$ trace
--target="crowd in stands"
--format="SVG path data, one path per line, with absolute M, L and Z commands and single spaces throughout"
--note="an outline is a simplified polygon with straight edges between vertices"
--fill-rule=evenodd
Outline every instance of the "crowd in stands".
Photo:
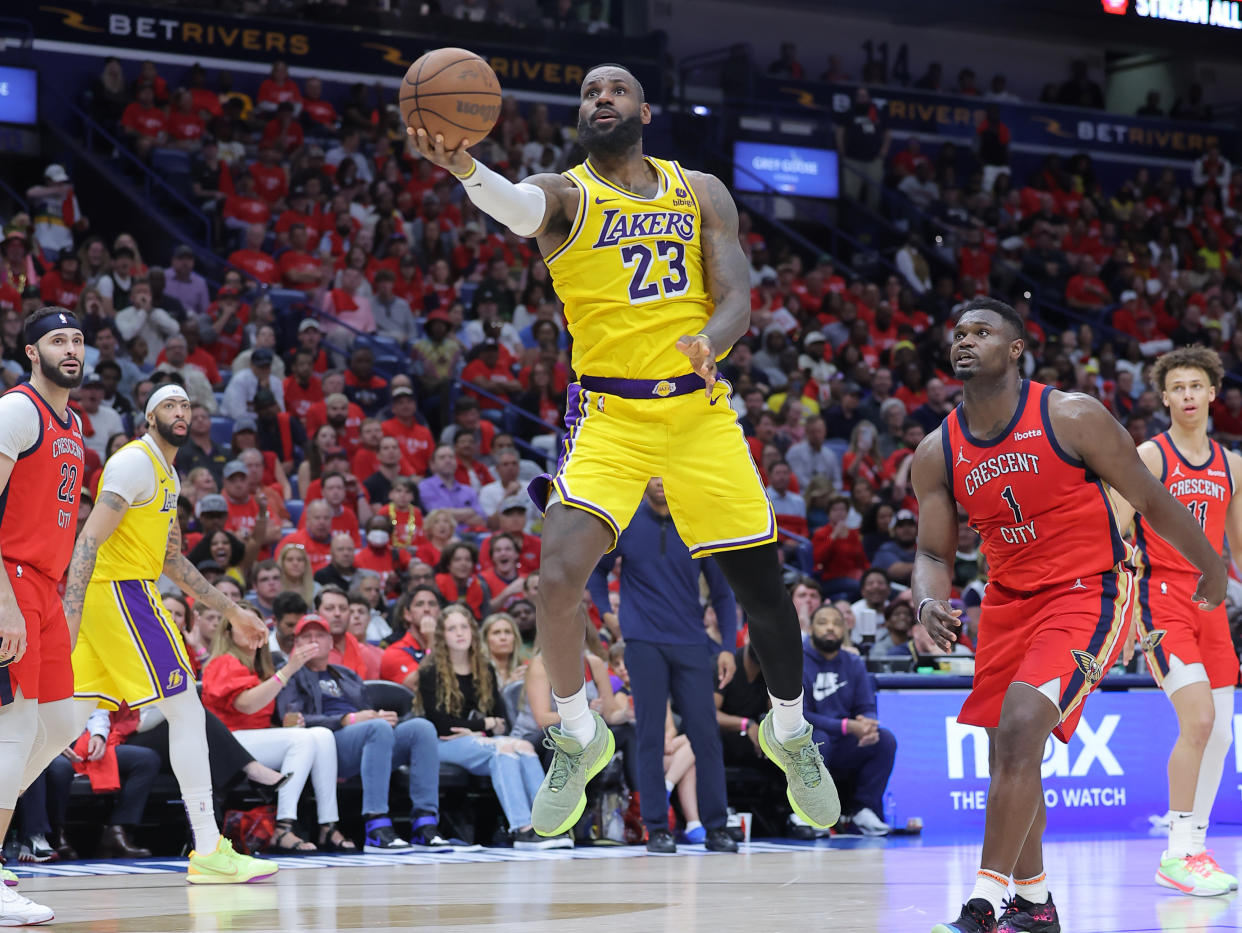
M 764 71 L 769 76 L 799 80 L 817 80 L 828 83 L 859 83 L 879 88 L 900 86 L 926 92 L 977 98 L 998 103 L 1019 101 L 1023 98 L 1015 93 L 1004 73 L 996 72 L 985 87 L 974 68 L 964 65 L 957 70 L 956 75 L 946 74 L 942 62 L 932 60 L 918 76 L 903 67 L 888 70 L 886 59 L 871 59 L 854 72 L 847 68 L 839 54 L 829 53 L 823 70 L 817 74 L 800 62 L 796 42 L 786 41 L 780 44 L 778 57 L 770 62 Z M 1063 81 L 1045 83 L 1035 99 L 1042 103 L 1102 110 L 1106 107 L 1103 88 L 1091 75 L 1088 63 L 1081 58 L 1069 63 L 1068 73 Z M 1160 92 L 1156 90 L 1148 91 L 1143 106 L 1137 109 L 1136 115 L 1199 122 L 1211 122 L 1214 109 L 1205 101 L 1203 85 L 1193 82 L 1166 107 L 1162 102 Z
M 179 244 L 164 268 L 151 258 L 162 245 L 94 235 L 61 164 L 27 193 L 39 213 L 10 217 L 0 249 L 0 373 L 9 387 L 30 367 L 19 340 L 23 315 L 48 302 L 76 310 L 88 334 L 87 376 L 71 402 L 82 418 L 89 462 L 79 522 L 86 520 L 104 459 L 145 426 L 140 414 L 152 390 L 169 381 L 183 384 L 194 403 L 189 442 L 175 461 L 184 482 L 177 515 L 190 560 L 230 597 L 248 600 L 272 625 L 271 645 L 253 654 L 239 648 L 214 612 L 168 595 L 203 678 L 204 698 L 237 765 L 226 775 L 295 773 L 277 792 L 278 847 L 348 849 L 332 790 L 340 777 L 360 776 L 368 846 L 403 847 L 388 810 L 393 768 L 406 764 L 412 841 L 440 846 L 436 759 L 490 777 L 516 844 L 547 846 L 528 827 L 541 729 L 556 720 L 533 636 L 541 518 L 524 489 L 554 453 L 572 370 L 562 308 L 536 249 L 479 214 L 454 180 L 409 152 L 398 118 L 361 86 L 335 100 L 316 77 L 299 83 L 279 61 L 252 97 L 226 85 L 212 90 L 197 65 L 174 87 L 148 61 L 132 82 L 110 58 L 91 91 L 91 111 L 146 159 L 171 146 L 193 156 L 194 195 L 215 220 L 225 271 L 209 281 L 198 269 L 200 251 Z M 1117 190 L 1103 191 L 1086 156 L 1050 158 L 1030 179 L 1013 177 L 1003 125 L 981 124 L 979 151 L 890 144 L 880 113 L 861 101 L 885 148 L 873 152 L 886 193 L 883 207 L 910 232 L 891 269 L 868 277 L 827 255 L 804 255 L 743 211 L 740 238 L 752 272 L 752 328 L 720 367 L 783 533 L 791 590 L 807 640 L 808 684 L 830 665 L 867 663 L 871 670 L 967 670 L 986 572 L 975 532 L 961 524 L 953 590 L 967 625 L 948 659 L 915 624 L 908 591 L 918 514 L 909 479 L 912 452 L 960 397 L 946 354 L 955 309 L 981 293 L 1064 313 L 1029 319 L 1024 375 L 1100 398 L 1140 442 L 1169 425 L 1147 371 L 1163 349 L 1199 342 L 1220 349 L 1230 376 L 1242 376 L 1237 213 L 1242 177 L 1215 149 L 1196 162 L 1192 176 L 1141 169 Z M 475 153 L 512 179 L 574 164 L 573 139 L 542 103 L 523 109 L 507 98 L 498 126 Z M 633 749 L 615 612 L 584 595 L 593 695 L 622 748 Z M 758 764 L 752 734 L 767 699 L 740 620 L 736 678 L 716 698 L 729 762 Z M 863 690 L 816 709 L 807 712 L 846 725 L 823 727 L 892 758 L 892 736 L 877 727 L 875 696 Z M 1217 439 L 1242 443 L 1242 389 L 1231 383 L 1212 412 Z M 882 757 L 856 778 L 856 805 L 880 814 Z M 304 784 L 316 789 L 318 833 L 304 833 L 293 823 Z M 403 714 L 379 706 L 367 684 L 381 680 L 409 691 Z M 31 853 L 52 851 L 45 829 L 26 830 Z M 139 725 L 94 723 L 83 748 L 108 731 Z M 132 800 L 113 822 L 134 821 Z M 720 639 L 710 607 L 703 624 Z M 361 754 L 374 741 L 384 756 Z

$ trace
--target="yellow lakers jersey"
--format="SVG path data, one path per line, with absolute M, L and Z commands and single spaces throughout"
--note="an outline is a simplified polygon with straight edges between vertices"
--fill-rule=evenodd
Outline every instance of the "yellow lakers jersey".
M 573 370 L 580 376 L 649 379 L 665 379 L 690 372 L 689 359 L 675 348 L 680 336 L 700 333 L 715 307 L 706 289 L 701 247 L 701 212 L 693 191 L 677 162 L 646 157 L 660 180 L 659 192 L 652 198 L 642 198 L 602 178 L 588 160 L 564 173 L 579 189 L 579 206 L 566 241 L 545 258 L 557 292 L 565 306 L 566 321 L 573 340 Z
M 162 575 L 166 549 L 172 525 L 177 517 L 177 480 L 145 441 L 140 439 L 131 442 L 121 449 L 139 448 L 147 455 L 154 470 L 156 481 L 155 494 L 144 501 L 137 501 L 130 505 L 116 529 L 99 549 L 91 581 L 145 580 L 154 581 Z

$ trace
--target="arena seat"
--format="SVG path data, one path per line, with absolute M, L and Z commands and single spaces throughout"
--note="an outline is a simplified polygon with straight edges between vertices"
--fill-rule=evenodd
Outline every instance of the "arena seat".
M 299 525 L 304 507 L 304 502 L 300 499 L 290 499 L 285 502 L 286 509 L 289 513 L 291 522 L 295 527 Z
M 211 428 L 210 437 L 213 444 L 224 447 L 228 446 L 232 443 L 233 419 L 225 416 L 213 416 L 211 420 Z

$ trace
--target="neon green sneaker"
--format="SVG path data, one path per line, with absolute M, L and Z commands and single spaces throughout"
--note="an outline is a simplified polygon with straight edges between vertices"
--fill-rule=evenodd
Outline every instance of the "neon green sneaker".
M 841 805 L 836 787 L 813 740 L 813 733 L 809 723 L 803 735 L 795 737 L 784 743 L 776 742 L 773 731 L 773 717 L 771 712 L 760 722 L 759 741 L 764 754 L 785 772 L 787 779 L 787 797 L 795 813 L 812 826 L 819 829 L 826 829 L 836 824 L 841 814 Z
M 1155 878 L 1156 883 L 1191 896 L 1206 897 L 1228 894 L 1231 889 L 1225 873 L 1220 871 L 1214 860 L 1205 853 L 1185 857 L 1170 856 L 1165 851 Z
M 238 884 L 261 880 L 274 875 L 279 868 L 275 863 L 236 853 L 228 839 L 221 837 L 214 851 L 206 855 L 195 852 L 190 852 L 187 882 L 191 884 Z
M 9 887 L 17 887 L 19 883 L 18 877 L 11 871 L 0 867 L 0 882 Z
M 1197 856 L 1208 869 L 1215 881 L 1220 884 L 1227 884 L 1231 890 L 1238 890 L 1239 884 L 1237 877 L 1225 872 L 1217 862 L 1209 849 Z
M 555 726 L 549 728 L 544 743 L 555 755 L 531 806 L 532 824 L 536 834 L 547 837 L 558 836 L 571 829 L 581 816 L 586 806 L 585 787 L 610 761 L 615 751 L 615 738 L 598 713 L 592 712 L 596 730 L 593 739 L 584 747 Z

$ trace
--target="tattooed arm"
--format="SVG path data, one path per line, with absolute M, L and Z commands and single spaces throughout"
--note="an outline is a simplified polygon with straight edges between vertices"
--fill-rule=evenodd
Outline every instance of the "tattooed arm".
M 716 359 L 725 356 L 750 327 L 751 317 L 749 266 L 739 241 L 737 208 L 726 186 L 716 176 L 691 171 L 688 176 L 699 203 L 702 221 L 701 242 L 705 282 L 714 304 L 712 315 L 700 334 L 683 336 L 678 342 L 677 347 L 689 357 L 694 370 L 707 379 L 709 395 L 715 379 Z
M 77 538 L 71 557 L 63 603 L 72 645 L 76 645 L 87 587 L 93 574 L 99 549 L 116 529 L 129 508 L 129 503 L 119 494 L 105 490 L 100 496 Z
M 182 552 L 180 528 L 174 520 L 168 539 L 163 569 L 165 574 L 186 593 L 202 604 L 221 613 L 233 626 L 238 635 L 249 643 L 250 647 L 257 647 L 268 639 L 268 629 L 253 611 L 234 603 L 208 582 Z

